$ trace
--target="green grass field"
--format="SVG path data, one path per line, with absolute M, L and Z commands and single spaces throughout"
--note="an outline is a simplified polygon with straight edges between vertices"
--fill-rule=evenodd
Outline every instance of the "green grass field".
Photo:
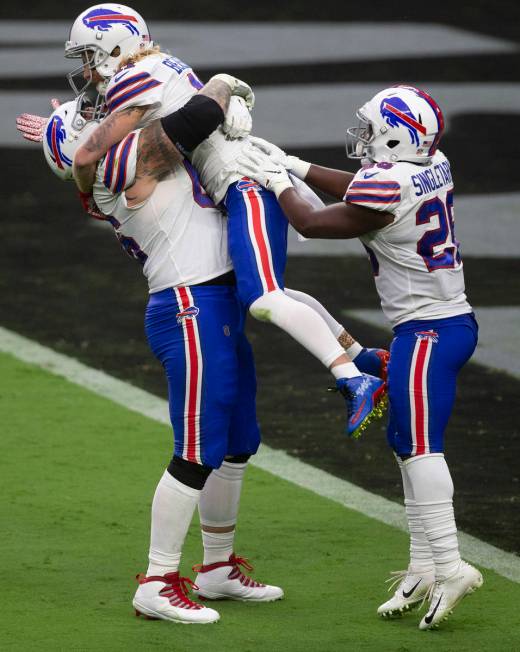
M 484 588 L 463 602 L 450 620 L 437 632 L 419 632 L 417 613 L 389 622 L 376 618 L 375 608 L 386 597 L 384 581 L 389 571 L 406 566 L 406 535 L 252 467 L 246 478 L 237 539 L 237 552 L 252 559 L 259 579 L 282 585 L 287 599 L 271 604 L 216 603 L 222 616 L 219 624 L 190 627 L 135 618 L 131 605 L 136 573 L 146 569 L 150 501 L 171 449 L 169 429 L 103 399 L 64 380 L 0 354 L 0 410 L 2 421 L 0 468 L 2 549 L 1 553 L 0 650 L 152 650 L 271 651 L 445 651 L 520 651 L 520 586 L 486 570 Z M 197 524 L 192 525 L 185 550 L 183 570 L 188 575 L 191 565 L 202 560 Z

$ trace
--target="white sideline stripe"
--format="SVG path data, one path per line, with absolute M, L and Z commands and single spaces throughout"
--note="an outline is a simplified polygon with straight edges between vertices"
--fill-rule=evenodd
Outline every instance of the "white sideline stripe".
M 52 350 L 0 326 L 0 351 L 9 354 L 22 361 L 39 367 L 91 391 L 124 407 L 161 423 L 169 425 L 168 405 L 166 401 L 98 370 L 90 368 L 76 360 Z M 404 510 L 399 504 L 381 497 L 296 459 L 281 451 L 262 445 L 261 451 L 254 457 L 253 465 L 276 476 L 386 524 L 401 530 L 406 530 Z M 515 582 L 520 583 L 520 559 L 515 555 L 497 548 L 463 532 L 459 532 L 461 551 L 466 558 Z

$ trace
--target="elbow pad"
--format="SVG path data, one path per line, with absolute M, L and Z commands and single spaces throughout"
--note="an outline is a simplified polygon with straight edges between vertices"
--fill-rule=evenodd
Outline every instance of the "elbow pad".
M 181 108 L 175 112 L 161 119 L 161 123 L 165 133 L 178 150 L 185 155 L 192 151 L 204 140 L 223 122 L 225 115 L 219 104 L 214 100 L 206 96 L 198 94 L 194 96 Z

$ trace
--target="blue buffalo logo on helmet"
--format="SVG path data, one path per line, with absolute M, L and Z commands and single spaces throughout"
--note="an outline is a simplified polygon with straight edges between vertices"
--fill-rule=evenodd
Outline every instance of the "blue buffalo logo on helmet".
M 66 132 L 62 118 L 57 115 L 50 121 L 46 131 L 46 139 L 49 150 L 49 153 L 52 159 L 60 169 L 64 169 L 65 166 L 72 167 L 72 160 L 62 152 L 62 146 L 66 138 Z
M 186 319 L 193 319 L 197 317 L 199 313 L 199 308 L 195 306 L 190 306 L 176 314 L 176 318 L 179 325 Z
M 383 99 L 380 108 L 381 115 L 389 126 L 395 128 L 401 125 L 408 129 L 411 139 L 412 144 L 419 146 L 419 134 L 426 135 L 426 128 L 417 119 L 405 101 L 396 96 L 392 96 Z
M 86 27 L 93 29 L 98 29 L 101 31 L 108 31 L 116 24 L 121 24 L 129 30 L 132 35 L 139 35 L 139 29 L 133 24 L 138 22 L 137 17 L 132 15 L 120 13 L 110 9 L 100 8 L 96 8 L 85 15 L 82 20 Z

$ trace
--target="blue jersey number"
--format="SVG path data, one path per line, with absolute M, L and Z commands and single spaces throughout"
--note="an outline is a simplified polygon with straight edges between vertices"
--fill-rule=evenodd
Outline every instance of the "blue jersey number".
M 190 177 L 192 184 L 192 190 L 194 199 L 197 204 L 203 208 L 215 208 L 215 204 L 207 194 L 201 185 L 197 171 L 186 158 L 183 162 L 184 166 Z
M 423 203 L 416 214 L 416 225 L 429 224 L 434 216 L 438 216 L 439 226 L 425 232 L 417 244 L 417 252 L 423 259 L 429 272 L 440 269 L 455 268 L 462 262 L 459 250 L 459 244 L 455 238 L 453 212 L 453 192 L 447 192 L 446 204 L 438 197 L 434 198 Z M 434 252 L 437 247 L 437 253 Z
M 116 236 L 120 244 L 126 253 L 132 258 L 144 266 L 147 259 L 147 255 L 143 252 L 135 240 L 131 237 L 124 236 L 116 232 Z
M 124 251 L 132 258 L 138 261 L 143 267 L 147 259 L 147 255 L 143 252 L 136 241 L 131 237 L 125 236 L 117 231 L 117 230 L 121 225 L 119 221 L 112 216 L 106 216 L 105 219 L 111 224 L 114 229 L 114 233 Z
M 189 69 L 191 67 L 179 59 L 175 57 L 170 57 L 163 60 L 162 63 L 176 72 L 180 74 L 185 70 Z
M 375 253 L 372 248 L 363 243 L 362 243 L 368 255 L 369 260 L 372 268 L 373 274 L 375 277 L 379 276 L 379 262 L 377 258 Z

